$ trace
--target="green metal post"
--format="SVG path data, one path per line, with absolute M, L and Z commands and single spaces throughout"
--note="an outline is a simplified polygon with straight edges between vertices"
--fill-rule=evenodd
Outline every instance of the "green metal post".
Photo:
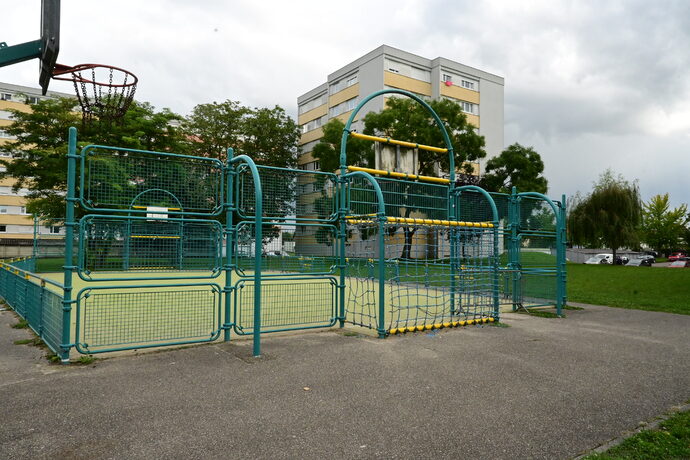
M 261 262 L 262 238 L 262 216 L 263 212 L 262 205 L 263 203 L 261 181 L 257 167 L 252 159 L 244 154 L 237 157 L 229 159 L 230 163 L 244 162 L 249 167 L 253 177 L 255 197 L 255 237 L 254 270 L 254 316 L 253 339 L 253 357 L 259 357 L 261 348 Z
M 384 224 L 386 220 L 385 212 L 381 208 L 377 214 L 378 218 L 378 235 L 379 253 L 378 257 L 379 294 L 379 311 L 378 315 L 379 319 L 378 326 L 378 332 L 379 338 L 385 338 L 387 334 L 386 321 L 385 315 L 386 311 L 385 294 L 385 266 L 386 262 L 385 251 L 385 228 Z
M 225 271 L 224 303 L 225 309 L 224 308 L 225 321 L 223 325 L 224 331 L 224 341 L 230 341 L 231 337 L 232 318 L 231 313 L 231 296 L 233 292 L 232 281 L 232 262 L 233 234 L 234 230 L 233 225 L 233 189 L 234 185 L 233 174 L 233 169 L 230 161 L 234 156 L 234 150 L 231 148 L 227 148 L 227 159 L 225 167 L 226 187 L 226 197 L 225 208 L 226 212 L 225 243 L 225 252 L 226 256 L 223 260 L 223 268 Z
M 38 217 L 34 216 L 33 238 L 32 257 L 32 271 L 37 271 L 38 251 Z
M 519 198 L 517 193 L 517 189 L 514 185 L 511 190 L 509 213 L 510 211 L 510 227 L 511 231 L 509 253 L 509 266 L 511 271 L 512 283 L 512 295 L 513 311 L 516 311 L 521 303 L 521 294 L 520 285 L 521 273 L 519 244 L 520 242 L 518 234 L 519 230 Z
M 561 227 L 562 237 L 560 249 L 561 253 L 562 279 L 561 283 L 562 295 L 562 303 L 565 307 L 567 303 L 567 259 L 566 255 L 567 247 L 567 214 L 566 195 L 562 194 L 561 221 Z
M 77 133 L 76 128 L 70 126 L 68 137 L 68 152 L 67 156 L 68 160 L 67 181 L 66 212 L 65 226 L 66 230 L 65 242 L 64 277 L 63 313 L 62 316 L 62 335 L 60 347 L 60 358 L 63 363 L 69 363 L 69 353 L 72 346 L 70 338 L 71 336 L 71 323 L 72 295 L 72 273 L 75 268 L 73 264 L 73 250 L 74 228 L 77 224 L 75 221 L 75 202 L 78 200 L 75 198 L 76 178 L 76 161 L 78 157 L 76 153 L 76 145 Z

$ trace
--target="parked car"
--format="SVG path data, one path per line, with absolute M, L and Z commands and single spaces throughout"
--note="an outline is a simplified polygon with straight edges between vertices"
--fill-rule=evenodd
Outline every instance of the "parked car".
M 629 262 L 629 258 L 626 256 L 616 256 L 615 263 L 615 265 L 625 265 Z
M 670 268 L 690 268 L 690 258 L 685 257 L 687 258 L 681 258 L 676 260 L 669 265 Z
M 656 256 L 653 255 L 648 253 L 644 253 L 646 254 L 641 254 L 635 257 L 636 258 L 641 258 L 647 260 L 652 264 L 656 263 Z
M 650 258 L 650 256 L 642 255 L 640 256 L 634 257 L 630 259 L 626 266 L 644 266 L 651 267 L 653 263 L 653 258 Z
M 673 262 L 687 257 L 687 254 L 681 251 L 673 253 L 668 257 L 668 261 L 670 262 Z
M 611 254 L 598 254 L 596 255 L 591 257 L 584 262 L 586 264 L 611 264 L 613 260 L 613 255 Z

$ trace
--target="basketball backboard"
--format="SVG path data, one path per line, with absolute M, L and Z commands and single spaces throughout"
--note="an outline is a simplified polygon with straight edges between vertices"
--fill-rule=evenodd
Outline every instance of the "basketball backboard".
M 41 0 L 41 19 L 40 38 L 24 43 L 9 45 L 5 41 L 0 41 L 0 67 L 6 66 L 38 58 L 40 62 L 39 73 L 39 83 L 45 95 L 56 64 L 59 50 L 60 28 L 60 0 Z
M 59 52 L 60 32 L 60 0 L 42 0 L 41 5 L 41 39 L 42 43 L 40 60 L 39 81 L 43 94 L 46 94 L 48 86 L 50 82 Z

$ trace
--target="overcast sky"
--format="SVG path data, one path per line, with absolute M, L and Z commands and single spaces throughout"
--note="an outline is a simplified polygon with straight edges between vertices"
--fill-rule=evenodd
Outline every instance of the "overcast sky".
M 551 196 L 591 191 L 591 185 L 607 167 L 631 180 L 638 179 L 643 199 L 668 192 L 674 205 L 690 202 L 690 1 L 555 1 L 450 1 L 436 0 L 360 1 L 152 0 L 130 1 L 63 0 L 60 64 L 105 63 L 132 70 L 140 79 L 136 99 L 186 115 L 197 104 L 230 99 L 254 107 L 282 106 L 296 119 L 296 97 L 324 82 L 328 74 L 385 43 L 430 59 L 440 56 L 505 77 L 505 144 L 531 145 L 543 156 Z M 11 45 L 39 38 L 40 0 L 3 0 L 3 18 L 0 39 Z M 37 87 L 37 60 L 0 68 L 0 81 Z M 51 90 L 72 92 L 71 83 L 53 81 Z

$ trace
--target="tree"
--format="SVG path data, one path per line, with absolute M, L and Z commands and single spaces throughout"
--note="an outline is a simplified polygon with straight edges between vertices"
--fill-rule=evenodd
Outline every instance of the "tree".
M 227 100 L 221 103 L 214 102 L 195 106 L 183 124 L 183 130 L 189 137 L 191 150 L 194 155 L 225 159 L 227 148 L 239 146 L 244 118 L 249 112 L 248 108 L 241 106 L 239 102 Z
M 593 190 L 588 196 L 573 203 L 573 208 L 568 219 L 568 230 L 572 243 L 594 247 L 606 246 L 612 249 L 615 261 L 617 249 L 627 246 L 632 247 L 639 245 L 639 235 L 638 231 L 641 221 L 642 207 L 636 182 L 630 183 L 621 176 L 615 177 L 611 170 L 607 170 L 600 177 Z
M 661 195 L 655 195 L 649 201 L 643 205 L 642 218 L 642 224 L 641 228 L 643 241 L 653 248 L 667 255 L 673 250 L 678 249 L 687 231 L 687 227 L 690 217 L 687 213 L 689 208 L 684 204 L 672 210 L 670 209 L 668 193 Z
M 339 169 L 340 165 L 340 155 L 342 136 L 345 125 L 341 120 L 334 118 L 327 123 L 322 127 L 323 133 L 322 137 L 312 150 L 313 157 L 318 160 L 322 171 L 333 172 Z M 368 141 L 350 137 L 347 143 L 347 159 L 348 165 L 367 167 L 374 167 L 374 155 L 373 144 Z
M 489 191 L 504 193 L 510 193 L 513 186 L 517 188 L 519 192 L 531 192 L 546 193 L 548 189 L 547 179 L 543 176 L 544 164 L 539 154 L 531 147 L 525 147 L 516 142 L 503 150 L 501 154 L 488 160 L 486 166 L 484 175 L 481 181 L 481 186 Z
M 166 109 L 158 113 L 150 104 L 134 102 L 120 124 L 116 123 L 111 126 L 102 126 L 98 124 L 83 127 L 76 107 L 76 100 L 69 98 L 43 99 L 32 106 L 31 113 L 11 109 L 13 122 L 6 131 L 17 139 L 7 144 L 13 159 L 0 161 L 7 170 L 0 177 L 12 177 L 15 181 L 13 188 L 15 192 L 22 188 L 27 188 L 27 211 L 37 216 L 59 218 L 64 216 L 67 162 L 67 145 L 68 127 L 81 126 L 79 139 L 80 145 L 103 144 L 138 149 L 176 151 L 184 150 L 183 138 L 177 129 L 170 125 L 170 120 L 182 118 Z
M 227 101 L 220 103 L 215 102 L 197 105 L 182 126 L 188 137 L 191 150 L 195 155 L 204 156 L 225 160 L 227 149 L 233 147 L 235 155 L 248 154 L 257 164 L 282 167 L 294 167 L 299 153 L 298 144 L 300 136 L 299 128 L 293 119 L 289 117 L 281 107 L 276 106 L 272 109 L 264 108 L 250 108 L 242 106 L 238 101 Z
M 364 119 L 365 127 L 364 134 L 382 136 L 432 146 L 445 147 L 442 133 L 430 114 L 418 103 L 412 99 L 395 97 L 387 99 L 387 107 L 380 112 L 369 112 Z M 473 172 L 472 163 L 486 156 L 484 138 L 476 133 L 474 127 L 467 121 L 467 117 L 458 103 L 445 99 L 428 102 L 444 124 L 454 150 L 456 169 L 469 174 Z M 422 151 L 419 156 L 419 175 L 433 175 L 437 164 L 445 171 L 449 170 L 449 157 L 447 153 Z
M 276 106 L 272 109 L 264 108 L 254 108 L 244 119 L 244 123 L 241 129 L 241 140 L 236 150 L 241 154 L 248 154 L 257 164 L 271 166 L 291 168 L 296 166 L 299 151 L 298 144 L 301 135 L 299 127 L 293 119 L 287 115 L 283 108 Z

